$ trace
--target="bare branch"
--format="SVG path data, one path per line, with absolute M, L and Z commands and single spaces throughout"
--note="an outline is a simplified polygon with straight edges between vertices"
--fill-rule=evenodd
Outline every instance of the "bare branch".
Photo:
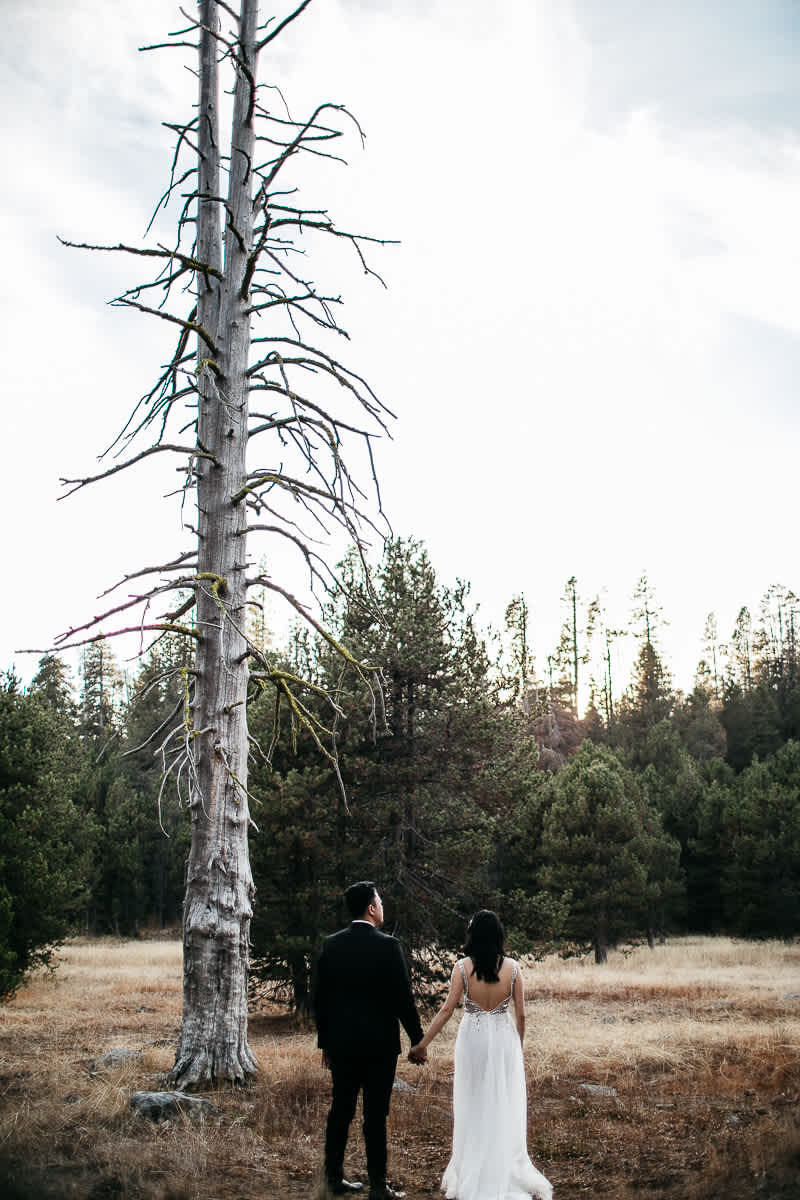
M 122 252 L 145 257 L 154 257 L 168 259 L 177 259 L 185 269 L 195 271 L 205 275 L 212 275 L 221 280 L 222 276 L 220 271 L 213 267 L 175 251 L 169 251 L 163 248 L 158 249 L 133 247 L 120 243 L 116 245 L 99 245 L 83 243 L 75 243 L 62 238 L 57 235 L 60 243 L 66 247 L 95 251 Z
M 157 203 L 154 209 L 144 234 L 148 234 L 154 222 L 159 211 L 162 207 L 166 208 L 174 190 L 179 187 L 192 175 L 197 174 L 197 167 L 188 168 L 179 179 L 173 178 L 181 143 L 180 138 L 175 151 L 169 185 Z
M 259 417 L 265 421 L 264 425 L 252 428 L 248 432 L 248 436 L 252 437 L 260 433 L 292 424 L 305 425 L 326 429 L 339 430 L 366 438 L 371 439 L 377 435 L 333 417 L 326 411 L 306 397 L 297 392 L 289 390 L 283 385 L 270 381 L 265 381 L 263 386 L 251 390 L 273 392 L 284 396 L 301 409 L 316 413 L 319 419 L 314 419 L 296 411 L 292 417 L 277 418 L 253 412 L 249 415 L 254 419 Z
M 201 575 L 193 575 L 164 583 L 159 586 L 155 586 L 145 593 L 132 595 L 126 600 L 92 617 L 82 625 L 73 627 L 58 636 L 56 643 L 63 638 L 71 638 L 76 634 L 97 626 L 111 617 L 142 605 L 146 607 L 157 597 L 173 591 L 180 591 L 187 588 L 194 588 L 200 586 Z M 186 611 L 192 604 L 182 606 L 180 612 Z
M 247 533 L 258 531 L 269 532 L 293 542 L 305 559 L 308 566 L 313 588 L 313 579 L 319 579 L 326 591 L 338 585 L 337 577 L 321 556 L 311 551 L 305 541 L 280 525 L 273 525 L 254 523 L 247 526 Z M 322 570 L 315 566 L 315 562 L 319 564 Z
M 249 482 L 231 497 L 231 503 L 235 505 L 250 495 L 257 499 L 261 490 L 270 490 L 277 487 L 287 492 L 295 499 L 303 503 L 308 500 L 330 506 L 324 509 L 339 520 L 344 520 L 347 528 L 352 530 L 353 526 L 348 516 L 351 513 L 362 520 L 367 520 L 350 501 L 345 500 L 341 493 L 336 493 L 327 488 L 317 486 L 287 475 L 281 470 L 274 471 L 259 469 L 248 476 Z M 343 476 L 338 473 L 336 477 L 350 479 L 349 475 Z M 358 494 L 363 495 L 357 487 Z
M 266 192 L 284 164 L 303 144 L 307 131 L 315 125 L 316 119 L 321 112 L 328 110 L 344 113 L 353 120 L 360 132 L 360 127 L 355 119 L 344 106 L 326 102 L 319 105 L 311 116 L 300 128 L 296 136 L 286 147 L 284 151 L 275 161 L 271 171 L 262 179 L 263 186 Z
M 279 35 L 282 30 L 299 16 L 305 9 L 312 0 L 302 0 L 302 3 L 290 14 L 270 33 L 258 43 L 256 49 L 259 52 L 270 42 Z
M 189 332 L 197 334 L 205 342 L 214 358 L 219 357 L 219 349 L 208 332 L 195 322 L 185 320 L 151 307 L 143 305 L 131 299 L 121 297 L 111 302 L 112 306 L 125 306 L 134 308 L 140 311 L 157 317 L 180 326 Z
M 273 668 L 265 671 L 250 671 L 250 678 L 254 680 L 265 680 L 273 683 L 280 680 L 306 690 L 330 703 L 337 711 L 343 712 L 333 699 L 328 689 L 304 678 L 282 669 Z M 263 657 L 254 652 L 252 657 L 257 658 Z
M 296 129 L 307 127 L 307 122 L 293 120 L 288 112 L 288 108 L 279 88 L 269 84 L 277 90 L 287 110 L 287 118 L 279 118 L 262 105 L 257 105 L 257 113 L 267 121 L 277 125 L 284 125 Z M 314 123 L 309 128 L 319 130 L 328 137 L 343 137 L 342 130 L 335 126 L 330 126 Z M 315 140 L 312 136 L 309 140 Z
M 347 332 L 339 326 L 328 305 L 340 305 L 342 301 L 340 296 L 319 296 L 311 288 L 302 295 L 287 295 L 277 284 L 273 283 L 266 287 L 259 284 L 250 286 L 250 295 L 268 294 L 272 299 L 250 306 L 248 311 L 250 315 L 260 315 L 267 310 L 278 307 L 285 308 L 296 333 L 299 333 L 293 317 L 295 311 L 318 326 L 349 339 Z M 305 305 L 303 301 L 309 301 L 318 305 L 323 315 L 318 315 Z
M 319 230 L 350 241 L 354 243 L 365 242 L 383 246 L 400 244 L 398 239 L 383 239 L 368 235 L 359 235 L 340 230 L 336 227 L 331 219 L 324 221 L 309 221 L 304 218 L 302 210 L 297 210 L 296 217 L 273 220 L 270 225 L 271 230 L 286 226 L 294 226 L 298 228 Z M 376 274 L 369 269 L 368 274 Z
M 239 22 L 241 15 L 241 13 L 230 6 L 223 0 L 216 0 L 218 7 L 223 8 L 231 17 L 234 21 Z
M 100 457 L 103 457 L 124 438 L 129 442 L 137 433 L 154 419 L 159 407 L 165 403 L 168 412 L 173 401 L 188 391 L 194 391 L 194 388 L 186 389 L 183 393 L 176 391 L 177 373 L 178 367 L 192 356 L 184 354 L 190 333 L 190 329 L 182 328 L 176 348 L 170 361 L 163 370 L 154 387 L 139 400 L 130 414 L 126 423 L 118 435 Z M 126 436 L 126 431 L 130 428 L 137 413 L 143 407 L 147 407 L 158 393 L 160 398 L 155 410 L 148 412 L 136 427 Z M 189 314 L 189 326 L 193 323 L 197 313 L 196 305 Z M 170 383 L 173 389 L 172 394 L 165 398 Z
M 165 48 L 182 47 L 186 47 L 197 51 L 197 43 L 170 41 L 171 42 L 158 43 L 139 46 L 138 49 L 141 53 Z
M 187 455 L 191 458 L 206 458 L 218 465 L 216 457 L 198 447 L 190 447 L 167 444 L 160 444 L 151 447 L 141 452 L 132 458 L 116 465 L 97 475 L 81 479 L 73 479 L 61 478 L 60 483 L 64 486 L 74 485 L 58 499 L 63 500 L 90 484 L 109 477 L 132 466 L 146 458 L 158 453 L 167 452 L 173 452 Z
M 348 665 L 355 669 L 360 679 L 369 686 L 365 672 L 375 673 L 376 668 L 358 662 L 346 647 L 318 622 L 303 604 L 296 597 L 266 576 L 260 575 L 256 579 L 247 581 L 249 585 L 258 584 L 282 596 L 320 636 L 326 643 L 334 649 Z
M 311 141 L 329 140 L 328 137 L 304 138 L 302 144 L 297 147 L 295 152 L 303 152 L 346 165 L 348 160 L 331 152 L 321 150 L 308 144 Z M 263 177 L 264 172 L 275 164 L 278 159 L 270 159 L 258 165 L 254 170 L 257 175 Z M 286 147 L 286 143 L 262 137 L 258 140 L 267 142 L 279 147 Z
M 236 42 L 224 37 L 217 31 L 211 28 L 207 25 L 197 21 L 181 7 L 179 11 L 191 22 L 193 27 L 209 36 L 218 42 L 226 48 L 226 54 L 222 57 L 235 56 Z M 214 1 L 219 4 L 219 0 Z
M 252 377 L 258 372 L 270 366 L 277 367 L 281 364 L 302 366 L 315 371 L 321 371 L 330 375 L 343 387 L 350 391 L 353 395 L 388 434 L 388 429 L 380 414 L 384 413 L 389 417 L 395 417 L 393 413 L 380 401 L 364 379 L 344 366 L 325 352 L 301 342 L 285 337 L 266 336 L 252 339 L 253 343 L 263 344 L 284 345 L 296 347 L 315 357 L 311 358 L 303 357 L 288 358 L 275 351 L 251 366 L 248 373 Z M 371 397 L 371 401 L 367 399 L 356 384 L 360 384 Z
M 184 569 L 187 564 L 187 560 L 197 556 L 197 550 L 192 550 L 184 553 L 177 558 L 166 564 L 143 568 L 125 575 L 119 581 L 100 593 L 100 598 L 110 594 L 118 588 L 133 579 L 152 574 L 158 574 L 171 571 Z
M 176 704 L 165 719 L 150 734 L 144 741 L 135 747 L 123 753 L 122 757 L 128 757 L 140 751 L 145 748 L 173 721 L 175 717 L 181 710 L 184 704 L 184 700 L 181 696 Z
M 247 259 L 239 292 L 241 299 L 247 300 L 253 276 L 256 269 L 259 257 L 266 243 L 270 225 L 270 217 L 265 203 L 265 221 L 257 240 Z
M 196 675 L 196 673 L 193 669 L 186 666 L 176 666 L 167 669 L 150 678 L 147 683 L 133 698 L 133 703 L 135 704 L 146 698 L 154 687 L 165 680 L 179 674 L 183 676 Z
M 20 648 L 14 653 L 42 655 L 61 652 L 68 649 L 74 649 L 118 636 L 146 631 L 161 631 L 178 633 L 199 641 L 201 637 L 200 632 L 185 626 L 161 622 L 156 622 L 130 626 L 102 632 L 86 638 L 75 641 L 61 640 L 72 636 L 69 632 L 59 635 L 54 645 L 46 648 Z

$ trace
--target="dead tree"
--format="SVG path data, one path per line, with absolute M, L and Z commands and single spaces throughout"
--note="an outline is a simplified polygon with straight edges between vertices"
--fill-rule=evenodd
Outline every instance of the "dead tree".
M 246 1037 L 249 930 L 254 892 L 248 852 L 249 799 L 247 702 L 255 690 L 274 693 L 276 731 L 283 711 L 294 728 L 303 724 L 335 766 L 336 696 L 329 695 L 331 722 L 320 723 L 304 700 L 303 682 L 284 673 L 248 636 L 248 594 L 255 587 L 272 591 L 304 615 L 369 684 L 363 670 L 280 581 L 251 567 L 247 546 L 252 530 L 289 544 L 304 558 L 312 585 L 337 586 L 314 541 L 338 525 L 361 550 L 372 524 L 364 514 L 364 498 L 342 454 L 342 443 L 357 438 L 376 489 L 371 443 L 388 415 L 365 382 L 332 354 L 333 337 L 344 333 L 335 316 L 338 297 L 326 295 L 300 269 L 297 241 L 321 234 L 347 240 L 366 271 L 364 237 L 338 230 L 325 210 L 301 208 L 285 175 L 298 154 L 334 158 L 330 144 L 353 118 L 340 106 L 323 102 L 304 120 L 293 120 L 279 91 L 258 81 L 258 56 L 311 2 L 304 0 L 282 19 L 259 24 L 257 0 L 241 0 L 239 9 L 215 0 L 200 0 L 196 17 L 158 46 L 190 46 L 198 56 L 199 100 L 193 119 L 173 126 L 177 141 L 168 188 L 158 205 L 179 207 L 175 245 L 82 246 L 151 258 L 156 276 L 124 292 L 115 302 L 175 324 L 178 334 L 174 352 L 151 390 L 139 401 L 113 448 L 114 461 L 93 477 L 63 481 L 72 492 L 157 454 L 177 454 L 183 461 L 182 503 L 194 499 L 193 543 L 167 563 L 133 572 L 118 584 L 136 589 L 92 621 L 61 636 L 60 648 L 135 628 L 147 635 L 179 630 L 197 644 L 193 670 L 184 668 L 184 704 L 171 725 L 153 734 L 167 780 L 174 780 L 191 813 L 192 833 L 183 916 L 184 985 L 182 1029 L 170 1082 L 183 1089 L 219 1081 L 243 1082 L 258 1069 Z M 219 125 L 221 73 L 231 76 L 233 97 L 231 141 L 223 153 Z

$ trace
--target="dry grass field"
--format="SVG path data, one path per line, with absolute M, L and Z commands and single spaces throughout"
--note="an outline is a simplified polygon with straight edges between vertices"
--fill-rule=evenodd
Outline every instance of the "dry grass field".
M 614 954 L 603 968 L 585 960 L 552 958 L 527 966 L 528 1012 L 529 1149 L 534 1160 L 554 1183 L 557 1200 L 588 1196 L 739 1200 L 800 1197 L 800 946 L 685 937 L 657 949 Z M 263 1070 L 254 1087 L 212 1094 L 216 1112 L 204 1121 L 155 1125 L 130 1113 L 129 1096 L 135 1090 L 157 1088 L 171 1064 L 180 1010 L 180 948 L 177 941 L 75 941 L 64 947 L 55 975 L 40 974 L 0 1012 L 0 1194 L 4 1200 L 119 1197 L 164 1200 L 296 1199 L 313 1196 L 328 1093 L 310 1030 L 298 1031 L 278 1010 L 254 1013 L 250 1036 Z M 452 1048 L 457 1018 L 433 1046 L 429 1065 L 419 1070 L 401 1059 L 398 1076 L 413 1089 L 395 1092 L 390 1131 L 390 1175 L 410 1196 L 435 1196 L 449 1149 Z M 355 1124 L 347 1170 L 356 1177 L 364 1168 L 359 1124 Z M 93 1061 L 115 1047 L 140 1053 L 116 1068 Z

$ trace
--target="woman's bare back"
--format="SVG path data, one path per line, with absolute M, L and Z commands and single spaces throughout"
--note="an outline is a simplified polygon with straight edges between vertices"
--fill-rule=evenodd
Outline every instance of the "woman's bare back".
M 469 999 L 481 1008 L 488 1011 L 498 1007 L 510 995 L 514 963 L 512 959 L 505 956 L 499 970 L 499 981 L 490 983 L 483 980 L 479 980 L 474 972 L 474 964 L 471 958 L 466 958 L 462 960 L 466 972 Z

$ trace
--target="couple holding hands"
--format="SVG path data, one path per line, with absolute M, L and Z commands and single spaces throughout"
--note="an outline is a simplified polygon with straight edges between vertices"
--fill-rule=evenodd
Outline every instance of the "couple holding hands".
M 495 913 L 482 909 L 469 922 L 464 956 L 453 968 L 448 996 L 424 1034 L 422 1030 L 403 953 L 398 940 L 380 932 L 384 907 L 374 882 L 355 883 L 344 893 L 352 924 L 326 939 L 318 963 L 314 992 L 314 1008 L 323 1063 L 332 1073 L 332 1097 L 325 1137 L 325 1172 L 328 1191 L 335 1196 L 359 1193 L 364 1185 L 344 1178 L 344 1156 L 350 1126 L 361 1091 L 370 1200 L 395 1200 L 403 1195 L 387 1184 L 386 1124 L 400 1046 L 399 1022 L 411 1040 L 410 1061 L 424 1064 L 429 1046 L 462 1000 L 464 1010 L 455 1045 L 452 1154 L 440 1186 L 450 1200 L 552 1200 L 552 1186 L 532 1164 L 527 1153 L 527 1100 L 522 1049 L 525 1027 L 524 986 L 517 962 L 505 956 L 503 926 Z

